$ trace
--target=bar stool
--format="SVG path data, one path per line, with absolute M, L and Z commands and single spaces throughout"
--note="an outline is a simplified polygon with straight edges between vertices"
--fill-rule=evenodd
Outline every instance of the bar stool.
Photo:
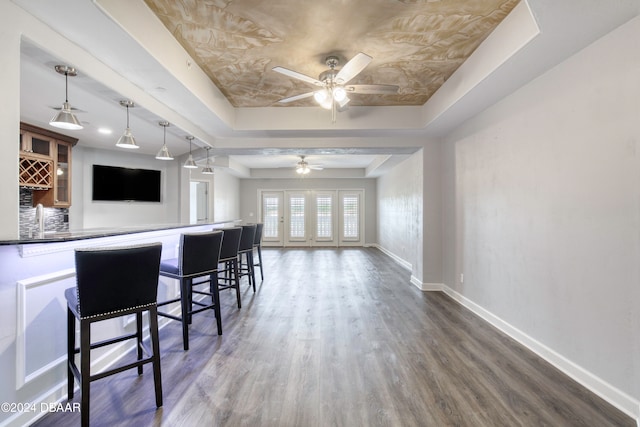
M 262 282 L 264 280 L 262 262 L 261 247 L 261 243 L 263 228 L 264 223 L 256 223 L 256 231 L 254 239 L 253 248 L 257 252 L 258 256 L 258 263 L 254 263 L 254 267 L 260 267 L 260 273 Z
M 77 287 L 66 289 L 65 296 L 67 304 L 68 399 L 72 400 L 74 393 L 74 378 L 79 381 L 81 392 L 81 426 L 89 426 L 90 382 L 130 369 L 138 368 L 138 375 L 142 374 L 144 364 L 152 362 L 155 391 L 156 407 L 162 407 L 162 392 L 156 294 L 157 293 L 160 259 L 162 247 L 160 243 L 133 246 L 83 249 L 75 249 L 75 259 Z M 92 375 L 90 371 L 91 350 L 124 341 L 135 338 L 137 342 L 137 361 Z M 91 325 L 95 322 L 130 315 L 136 315 L 136 332 L 94 343 L 91 342 Z M 152 348 L 151 352 L 142 342 L 142 315 L 145 311 L 149 313 L 149 329 Z M 76 320 L 80 323 L 80 348 L 75 348 Z M 80 369 L 75 363 L 75 353 L 80 353 Z
M 181 234 L 178 258 L 163 260 L 160 264 L 160 275 L 179 280 L 180 286 L 180 297 L 157 303 L 159 307 L 177 302 L 181 302 L 181 312 L 180 316 L 164 312 L 158 312 L 159 315 L 182 322 L 183 350 L 189 350 L 189 339 L 188 326 L 191 322 L 192 315 L 209 309 L 214 310 L 216 319 L 218 335 L 222 334 L 221 320 L 219 306 L 219 297 L 217 283 L 217 270 L 223 232 L 218 231 L 199 233 L 187 233 Z M 193 299 L 193 293 L 212 297 L 212 301 L 210 304 Z M 209 282 L 209 292 L 194 289 L 195 285 L 205 284 Z M 193 278 L 209 276 L 208 280 L 201 282 L 193 283 Z M 200 306 L 194 310 L 194 305 Z
M 241 225 L 242 230 L 238 252 L 239 274 L 240 280 L 243 276 L 247 276 L 249 280 L 249 284 L 253 286 L 254 293 L 256 289 L 255 282 L 255 275 L 253 265 L 253 245 L 256 228 L 255 224 Z M 243 266 L 242 258 L 244 254 L 246 261 L 246 266 Z
M 241 297 L 239 284 L 240 280 L 238 268 L 238 253 L 242 229 L 241 227 L 222 228 L 223 233 L 222 246 L 220 252 L 219 264 L 223 264 L 223 268 L 219 269 L 218 280 L 218 290 L 232 289 L 236 289 L 237 305 L 241 309 Z

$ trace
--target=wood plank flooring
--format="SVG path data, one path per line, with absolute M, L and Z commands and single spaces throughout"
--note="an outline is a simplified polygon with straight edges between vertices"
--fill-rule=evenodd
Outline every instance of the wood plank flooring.
M 91 424 L 99 426 L 427 426 L 635 426 L 635 422 L 440 292 L 423 293 L 409 283 L 409 272 L 376 249 L 346 249 L 263 249 L 265 279 L 255 294 L 243 284 L 243 307 L 238 311 L 234 292 L 222 291 L 223 336 L 217 336 L 213 314 L 195 315 L 190 330 L 190 351 L 182 351 L 180 323 L 172 322 L 160 331 L 164 398 L 164 408 L 155 409 L 151 369 L 139 377 L 132 370 L 91 384 Z M 80 425 L 79 413 L 51 413 L 37 422 L 37 426 Z

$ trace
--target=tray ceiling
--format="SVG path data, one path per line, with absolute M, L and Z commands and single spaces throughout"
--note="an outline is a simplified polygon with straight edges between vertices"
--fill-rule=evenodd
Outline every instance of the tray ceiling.
M 302 2 L 298 0 L 144 0 L 147 4 L 211 79 L 234 107 L 264 107 L 280 105 L 277 100 L 309 91 L 311 86 L 272 71 L 274 66 L 282 66 L 316 78 L 326 69 L 325 58 L 329 55 L 339 56 L 341 66 L 360 51 L 373 57 L 373 62 L 351 82 L 355 84 L 394 84 L 400 87 L 398 95 L 354 95 L 350 105 L 370 106 L 423 105 L 507 15 L 520 0 L 328 0 L 317 2 Z M 312 98 L 286 104 L 288 106 L 316 106 Z

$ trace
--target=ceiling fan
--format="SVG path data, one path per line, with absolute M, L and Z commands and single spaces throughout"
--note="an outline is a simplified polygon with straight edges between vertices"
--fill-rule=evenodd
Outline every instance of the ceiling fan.
M 295 169 L 298 174 L 304 175 L 308 174 L 311 170 L 324 170 L 323 166 L 319 165 L 311 165 L 306 162 L 305 158 L 306 157 L 302 155 L 300 156 L 300 160 L 296 165 L 296 169 Z
M 325 61 L 329 69 L 321 73 L 318 79 L 313 78 L 304 74 L 279 66 L 273 68 L 273 71 L 292 77 L 319 87 L 321 89 L 285 98 L 278 101 L 280 103 L 288 103 L 313 96 L 316 102 L 324 108 L 332 110 L 332 123 L 336 118 L 336 111 L 342 111 L 350 101 L 349 94 L 396 94 L 399 88 L 395 85 L 377 84 L 347 84 L 356 76 L 372 61 L 372 57 L 361 52 L 350 60 L 340 69 L 336 69 L 340 59 L 336 56 L 328 56 Z

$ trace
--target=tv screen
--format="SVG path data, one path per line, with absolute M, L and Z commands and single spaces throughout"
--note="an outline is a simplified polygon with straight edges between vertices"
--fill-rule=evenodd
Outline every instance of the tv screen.
M 100 165 L 93 164 L 93 201 L 134 201 L 157 202 L 161 202 L 161 172 L 157 170 L 138 169 Z

